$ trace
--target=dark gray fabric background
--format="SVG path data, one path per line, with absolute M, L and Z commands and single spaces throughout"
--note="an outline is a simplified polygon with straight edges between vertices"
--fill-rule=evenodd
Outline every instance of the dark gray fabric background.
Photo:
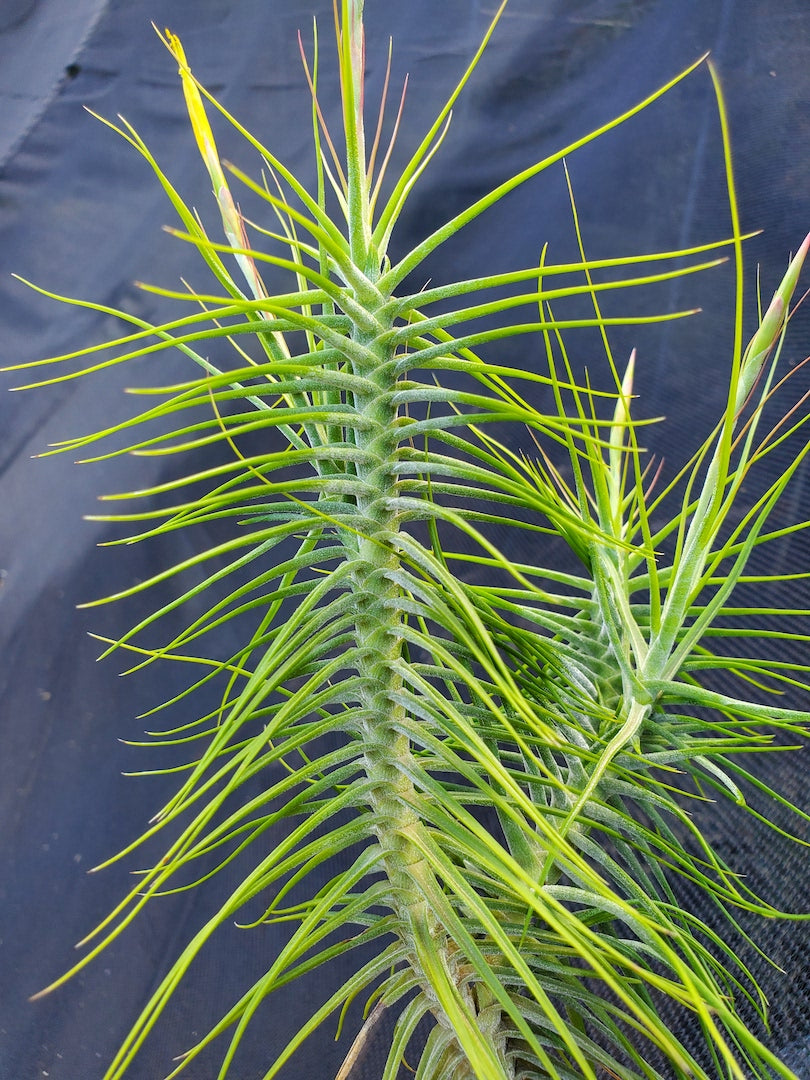
M 33 394 L 0 396 L 0 1080 L 96 1080 L 171 959 L 227 890 L 227 881 L 153 905 L 125 936 L 70 985 L 36 1005 L 26 998 L 65 969 L 75 944 L 119 899 L 142 855 L 89 877 L 84 872 L 135 837 L 170 790 L 165 779 L 127 779 L 120 773 L 156 763 L 116 740 L 140 736 L 138 714 L 169 695 L 181 676 L 170 670 L 121 681 L 118 660 L 96 666 L 97 646 L 86 633 L 118 634 L 148 609 L 149 599 L 78 612 L 75 604 L 114 591 L 187 554 L 182 536 L 147 547 L 96 549 L 107 529 L 84 521 L 98 493 L 145 485 L 159 476 L 159 461 L 132 458 L 77 469 L 67 457 L 30 460 L 50 442 L 105 423 L 130 407 L 121 390 L 130 383 L 165 381 L 184 369 L 180 358 L 163 357 L 159 375 L 143 363 Z M 141 279 L 172 287 L 196 270 L 189 250 L 160 231 L 174 216 L 143 161 L 81 108 L 86 105 L 112 118 L 120 111 L 137 127 L 186 199 L 209 212 L 208 181 L 187 128 L 175 66 L 155 36 L 149 20 L 179 32 L 195 72 L 243 122 L 304 177 L 312 174 L 306 94 L 294 35 L 319 14 L 324 46 L 330 45 L 330 3 L 313 0 L 1 0 L 0 16 L 0 363 L 54 355 L 118 332 L 114 321 L 48 302 L 10 279 L 12 270 L 50 289 L 158 316 L 158 303 L 132 286 Z M 707 50 L 712 50 L 728 96 L 744 228 L 765 230 L 747 249 L 769 292 L 810 225 L 810 5 L 801 0 L 512 0 L 487 55 L 458 108 L 445 147 L 417 189 L 396 241 L 398 252 L 505 177 L 622 111 Z M 729 229 L 716 110 L 705 68 L 654 109 L 568 161 L 590 255 L 600 256 L 650 251 L 725 236 Z M 619 355 L 639 344 L 639 389 L 644 414 L 669 417 L 649 442 L 674 468 L 711 427 L 721 405 L 729 354 L 731 274 L 725 269 L 636 300 L 640 310 L 699 305 L 704 311 L 688 323 L 617 338 Z M 369 95 L 377 96 L 388 35 L 393 35 L 395 84 L 411 72 L 399 152 L 415 144 L 471 55 L 495 6 L 487 0 L 367 0 Z M 444 248 L 430 264 L 434 280 L 532 264 L 547 240 L 554 260 L 574 251 L 562 170 L 557 166 Z M 152 1080 L 237 997 L 273 956 L 275 930 L 232 930 L 207 951 L 131 1071 L 132 1080 Z M 810 1076 L 805 1043 L 810 1027 L 810 940 L 806 926 L 772 922 L 759 935 L 784 974 L 754 959 L 771 999 L 774 1044 L 802 1076 Z M 787 910 L 809 909 L 807 851 L 744 824 L 731 807 L 707 808 L 705 827 L 731 863 Z M 263 1009 L 235 1070 L 239 1080 L 259 1078 L 299 1011 L 322 999 L 342 973 L 338 969 L 296 986 Z M 328 1024 L 284 1074 L 291 1078 L 333 1078 L 348 1045 Z M 807 752 L 762 762 L 759 769 L 807 810 Z M 758 557 L 761 566 L 810 569 L 807 540 L 802 535 Z M 795 364 L 810 352 L 810 319 L 803 309 L 787 342 L 786 361 Z M 790 489 L 780 520 L 809 517 L 806 467 Z M 255 173 L 256 159 L 222 128 L 222 151 Z M 535 364 L 540 351 L 528 340 L 503 351 L 512 363 Z M 800 583 L 774 592 L 774 602 L 809 605 L 808 588 Z M 190 1071 L 191 1080 L 214 1080 L 216 1057 Z M 376 1080 L 381 1066 L 372 1051 L 358 1080 Z M 802 372 L 782 400 L 792 402 L 808 385 Z

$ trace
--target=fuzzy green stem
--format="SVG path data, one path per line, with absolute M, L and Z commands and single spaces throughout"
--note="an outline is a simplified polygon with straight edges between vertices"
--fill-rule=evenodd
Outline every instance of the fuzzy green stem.
M 393 579 L 401 561 L 392 540 L 400 528 L 392 501 L 396 491 L 397 406 L 392 403 L 392 390 L 396 379 L 392 347 L 383 331 L 375 340 L 358 329 L 355 339 L 364 346 L 362 360 L 352 362 L 355 373 L 380 390 L 355 397 L 355 406 L 367 422 L 358 426 L 356 438 L 363 455 L 357 470 L 363 493 L 358 499 L 362 535 L 352 537 L 350 555 L 356 606 L 356 637 L 360 658 L 361 693 L 364 719 L 357 733 L 363 744 L 365 773 L 371 782 L 370 799 L 381 860 L 391 886 L 391 903 L 400 923 L 413 970 L 432 1004 L 437 1023 L 454 1026 L 441 1007 L 441 992 L 457 995 L 459 979 L 453 957 L 457 950 L 427 897 L 439 887 L 417 841 L 425 827 L 412 807 L 419 801 L 412 779 L 415 761 L 409 738 L 404 732 L 407 716 L 402 703 L 403 680 L 398 667 L 402 654 L 400 588 Z M 503 1054 L 494 1047 L 506 1041 L 503 1035 L 497 1040 L 486 1039 L 492 1062 L 491 1079 L 498 1080 L 511 1075 Z M 455 1072 L 452 1080 L 478 1080 L 468 1065 Z M 477 1008 L 465 994 L 467 1024 L 473 1024 Z M 483 1033 L 470 1032 L 470 1039 L 480 1046 Z M 465 1038 L 458 1038 L 463 1053 Z

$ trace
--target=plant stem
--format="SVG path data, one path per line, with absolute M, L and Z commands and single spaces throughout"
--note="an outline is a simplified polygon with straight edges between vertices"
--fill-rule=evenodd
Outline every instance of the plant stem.
M 403 700 L 404 682 L 398 666 L 403 652 L 401 589 L 394 579 L 401 562 L 392 540 L 401 529 L 394 504 L 397 488 L 398 407 L 391 402 L 396 381 L 393 345 L 389 344 L 390 321 L 386 320 L 376 337 L 357 327 L 353 336 L 374 361 L 352 361 L 353 371 L 379 390 L 355 397 L 355 406 L 364 418 L 355 435 L 363 455 L 357 469 L 363 493 L 357 498 L 359 529 L 346 540 L 356 607 L 356 638 L 360 666 L 362 717 L 357 734 L 364 748 L 364 768 L 371 785 L 369 798 L 383 867 L 390 884 L 391 905 L 400 923 L 409 961 L 438 1023 L 452 1030 L 461 1055 L 451 1080 L 481 1080 L 468 1061 L 464 1037 L 444 1007 L 435 986 L 437 973 L 445 993 L 462 1006 L 468 1023 L 478 1015 L 471 988 L 463 986 L 454 958 L 458 951 L 429 898 L 441 888 L 419 845 L 430 843 L 424 826 L 413 807 L 421 801 L 411 777 L 418 767 L 406 729 L 409 719 Z M 491 1067 L 484 1080 L 500 1080 L 513 1074 L 503 1054 L 495 1049 L 506 1037 L 487 1038 L 479 1029 L 468 1036 L 480 1051 L 484 1040 Z M 370 313 L 379 315 L 379 306 Z

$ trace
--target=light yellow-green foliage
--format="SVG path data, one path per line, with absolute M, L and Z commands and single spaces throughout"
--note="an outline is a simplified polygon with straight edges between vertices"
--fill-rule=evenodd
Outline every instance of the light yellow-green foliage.
M 132 527 L 123 544 L 214 521 L 226 539 L 116 596 L 155 590 L 156 611 L 106 649 L 133 655 L 134 670 L 162 660 L 188 664 L 190 687 L 170 705 L 184 717 L 152 739 L 189 749 L 179 787 L 142 839 L 170 830 L 165 853 L 90 937 L 77 972 L 159 896 L 227 872 L 234 890 L 219 912 L 184 946 L 105 1075 L 120 1080 L 208 938 L 225 922 L 288 923 L 290 935 L 263 975 L 170 1073 L 194 1075 L 198 1053 L 222 1036 L 221 1078 L 241 1076 L 234 1062 L 244 1030 L 261 1004 L 296 978 L 337 957 L 355 974 L 299 1024 L 264 1076 L 274 1077 L 312 1030 L 359 998 L 368 1014 L 339 1076 L 343 1080 L 385 1009 L 397 1017 L 383 1080 L 394 1080 L 406 1059 L 419 1080 L 569 1080 L 791 1076 L 741 1018 L 744 1009 L 764 1014 L 763 996 L 735 951 L 737 912 L 782 917 L 712 850 L 689 811 L 696 799 L 728 797 L 746 811 L 746 755 L 805 733 L 810 715 L 770 705 L 767 688 L 806 687 L 802 665 L 712 652 L 717 637 L 758 623 L 758 607 L 734 602 L 752 550 L 783 535 L 768 520 L 807 449 L 749 506 L 739 507 L 746 477 L 805 422 L 796 414 L 761 434 L 762 407 L 779 388 L 777 362 L 809 236 L 793 260 L 747 349 L 743 347 L 742 249 L 722 96 L 717 92 L 731 211 L 729 241 L 633 258 L 590 261 L 571 195 L 579 261 L 555 266 L 538 236 L 538 265 L 407 292 L 408 277 L 438 247 L 514 189 L 650 106 L 682 79 L 706 76 L 701 61 L 624 115 L 500 185 L 392 263 L 387 250 L 404 204 L 447 133 L 453 104 L 473 72 L 505 5 L 423 141 L 392 180 L 397 126 L 382 106 L 367 148 L 362 0 L 342 0 L 335 6 L 344 143 L 322 121 L 317 49 L 307 60 L 318 183 L 312 193 L 195 80 L 178 37 L 165 33 L 224 228 L 224 243 L 210 238 L 129 123 L 108 124 L 147 161 L 179 217 L 175 234 L 214 275 L 208 294 L 156 290 L 179 304 L 177 318 L 157 327 L 92 302 L 71 300 L 128 321 L 131 334 L 39 363 L 53 366 L 31 386 L 75 378 L 111 365 L 177 348 L 190 360 L 188 382 L 140 389 L 148 406 L 126 422 L 63 442 L 51 451 L 190 455 L 188 476 L 115 497 L 137 505 L 105 517 Z M 725 410 L 694 459 L 655 478 L 640 446 L 632 387 L 642 357 L 614 360 L 610 328 L 680 318 L 690 312 L 635 315 L 633 289 L 709 270 L 730 250 L 738 276 L 734 353 L 712 375 L 729 383 Z M 234 124 L 260 158 L 258 180 L 219 161 L 214 129 Z M 613 391 L 594 390 L 575 355 L 582 326 L 600 334 Z M 729 923 L 722 933 L 678 905 L 677 878 L 699 888 Z M 488 343 L 519 334 L 532 346 L 520 371 L 487 359 Z M 492 526 L 524 529 L 533 560 L 515 564 L 498 551 Z M 232 618 L 247 631 L 234 656 L 209 656 L 208 637 Z M 249 226 L 230 187 L 245 184 L 268 208 L 267 221 Z M 347 852 L 341 870 L 303 899 L 312 872 L 335 852 Z M 187 628 L 154 646 L 162 616 L 193 608 Z M 192 691 L 215 680 L 220 707 L 198 719 Z M 712 689 L 714 666 L 739 674 L 739 698 Z M 578 571 L 553 565 L 549 534 L 568 543 Z M 603 317 L 604 291 L 621 290 L 628 314 Z M 267 291 L 261 268 L 287 273 L 287 292 Z M 520 454 L 497 439 L 492 425 L 514 424 Z M 807 641 L 787 614 L 779 624 L 784 640 Z M 420 1053 L 412 1038 L 426 1015 L 435 1021 Z M 194 451 L 215 445 L 221 462 L 200 467 Z M 704 1050 L 689 1049 L 677 1032 L 701 1031 Z M 569 314 L 568 300 L 585 296 L 590 314 Z

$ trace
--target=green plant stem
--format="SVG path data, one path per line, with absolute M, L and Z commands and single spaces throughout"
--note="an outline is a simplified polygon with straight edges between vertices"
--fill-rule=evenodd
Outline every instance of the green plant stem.
M 434 1015 L 440 1023 L 445 1018 L 430 982 L 424 978 L 427 957 L 433 957 L 434 976 L 437 954 L 447 992 L 453 993 L 459 979 L 452 958 L 455 948 L 427 898 L 438 886 L 417 842 L 417 833 L 425 844 L 424 827 L 413 807 L 420 801 L 411 778 L 417 765 L 407 733 L 407 712 L 402 703 L 403 679 L 399 669 L 402 653 L 400 587 L 394 580 L 401 561 L 391 541 L 399 530 L 396 511 L 390 508 L 396 493 L 397 406 L 391 403 L 395 384 L 393 348 L 356 331 L 366 356 L 376 356 L 375 366 L 354 362 L 355 373 L 380 390 L 355 399 L 356 407 L 368 423 L 358 426 L 356 438 L 364 455 L 357 468 L 364 493 L 357 500 L 363 535 L 347 537 L 356 610 L 356 640 L 360 661 L 362 722 L 357 734 L 364 748 L 363 763 L 370 785 L 369 797 L 381 862 L 391 887 L 391 904 L 401 926 L 409 960 L 424 992 L 435 1001 Z M 477 1080 L 461 1055 L 466 1067 L 455 1074 L 454 1080 Z M 507 1076 L 500 1068 L 493 1068 L 492 1078 Z

